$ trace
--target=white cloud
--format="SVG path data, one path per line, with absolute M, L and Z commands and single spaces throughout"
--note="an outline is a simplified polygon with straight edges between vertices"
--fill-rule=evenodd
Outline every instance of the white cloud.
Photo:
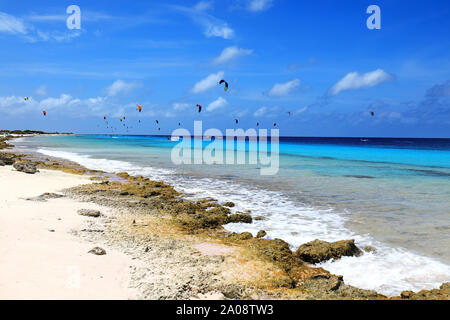
M 224 23 L 220 25 L 215 25 L 211 23 L 207 23 L 207 27 L 204 33 L 208 37 L 220 37 L 226 39 L 230 39 L 234 37 L 234 30 L 229 27 L 228 24 Z
M 273 0 L 250 0 L 249 4 L 248 5 L 248 10 L 255 12 L 263 11 L 269 9 L 273 4 Z
M 268 118 L 272 118 L 277 117 L 283 112 L 280 107 L 276 106 L 272 107 L 268 107 L 264 106 L 255 111 L 253 115 L 257 118 L 263 117 Z
M 250 55 L 254 52 L 253 51 L 249 49 L 245 49 L 239 48 L 236 46 L 231 46 L 224 49 L 219 56 L 214 59 L 214 63 L 217 64 L 221 64 L 242 56 Z
M 206 110 L 209 112 L 211 112 L 215 110 L 219 109 L 227 105 L 228 103 L 225 98 L 220 97 L 219 98 L 208 105 Z
M 267 112 L 268 108 L 266 107 L 262 107 L 258 109 L 254 112 L 254 115 L 255 117 L 259 117 L 264 116 Z
M 173 103 L 173 109 L 177 111 L 182 111 L 186 109 L 191 105 L 187 103 Z
M 25 104 L 25 101 L 23 97 L 11 96 L 7 97 L 0 97 L 0 108 L 8 108 L 21 104 Z
M 122 80 L 116 80 L 113 84 L 106 89 L 108 96 L 115 96 L 119 94 L 126 93 L 127 93 L 135 89 L 140 86 L 140 84 L 136 82 L 126 82 Z
M 195 84 L 191 91 L 196 94 L 204 92 L 216 86 L 221 79 L 223 79 L 224 73 L 223 71 L 217 72 L 219 73 L 209 75 L 209 76 Z
M 48 109 L 50 109 L 67 105 L 73 100 L 71 95 L 65 94 L 61 94 L 59 98 L 48 98 L 41 101 L 40 104 L 44 107 Z
M 230 39 L 234 37 L 234 30 L 225 22 L 205 12 L 207 10 L 199 10 L 195 7 L 191 7 L 177 6 L 171 6 L 173 9 L 186 15 L 191 18 L 194 22 L 203 26 L 204 28 L 204 33 L 206 37 L 220 37 L 226 39 Z M 201 8 L 205 8 L 204 4 L 199 7 Z
M 77 31 L 70 32 L 64 31 L 53 31 L 45 32 L 38 29 L 30 24 L 25 25 L 24 21 L 11 15 L 1 12 L 0 13 L 0 33 L 6 33 L 20 36 L 27 41 L 34 43 L 40 41 L 56 41 L 61 42 L 70 40 L 81 35 L 81 32 Z M 56 19 L 56 17 L 51 16 L 52 19 Z
M 236 116 L 239 118 L 241 118 L 245 116 L 249 113 L 249 110 L 247 109 L 243 109 L 245 110 L 242 110 L 236 113 Z
M 269 95 L 274 96 L 287 96 L 300 86 L 300 80 L 298 79 L 294 79 L 285 83 L 279 83 L 275 84 L 271 90 L 269 91 Z
M 299 109 L 298 108 L 295 112 L 294 110 L 294 115 L 298 115 L 303 113 L 308 110 L 308 107 L 304 107 Z
M 40 96 L 45 96 L 47 94 L 47 90 L 46 86 L 42 85 L 40 87 L 35 90 L 35 93 Z
M 23 35 L 28 33 L 27 28 L 22 20 L 18 19 L 11 15 L 1 12 L 0 13 L 0 32 L 2 32 L 12 34 L 21 34 Z
M 199 1 L 194 7 L 195 10 L 200 11 L 204 11 L 212 9 L 213 5 L 212 2 L 208 1 Z
M 351 90 L 355 90 L 375 86 L 384 82 L 391 80 L 393 77 L 381 69 L 379 69 L 361 75 L 357 72 L 353 72 L 349 73 L 335 84 L 329 91 L 329 95 L 336 95 L 344 91 Z

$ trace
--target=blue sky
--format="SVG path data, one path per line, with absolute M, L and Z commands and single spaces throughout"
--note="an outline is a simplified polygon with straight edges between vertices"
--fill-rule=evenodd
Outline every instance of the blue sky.
M 282 136 L 355 136 L 450 137 L 450 3 L 446 1 L 365 1 L 361 0 L 347 1 L 248 0 L 210 1 L 22 1 L 0 1 L 0 128 L 93 133 L 107 132 L 102 116 L 107 116 L 111 124 L 119 128 L 118 133 L 126 133 L 117 119 L 125 115 L 130 134 L 170 134 L 180 123 L 190 130 L 194 120 L 203 120 L 203 128 L 235 128 L 234 119 L 239 118 L 241 128 L 255 127 L 257 122 L 270 129 L 276 121 Z M 81 8 L 81 30 L 68 30 L 66 8 L 73 3 Z M 368 6 L 374 4 L 381 8 L 381 30 L 369 30 L 366 25 Z M 228 81 L 230 89 L 227 93 L 217 83 L 222 77 Z M 196 112 L 196 103 L 204 106 L 201 115 Z M 136 103 L 144 106 L 141 114 L 136 111 Z M 160 123 L 161 131 L 157 131 L 156 118 Z M 375 110 L 375 118 L 370 115 L 370 110 Z M 45 108 L 47 117 L 41 115 Z

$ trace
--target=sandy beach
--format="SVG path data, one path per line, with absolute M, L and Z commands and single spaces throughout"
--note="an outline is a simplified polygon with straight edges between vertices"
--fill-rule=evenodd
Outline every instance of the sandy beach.
M 104 256 L 98 256 L 88 253 L 95 244 L 83 241 L 71 233 L 82 228 L 88 218 L 76 214 L 79 209 L 102 209 L 93 204 L 81 203 L 67 198 L 51 199 L 46 201 L 26 200 L 47 193 L 56 193 L 63 189 L 89 183 L 88 177 L 77 176 L 56 171 L 40 170 L 39 174 L 29 175 L 13 170 L 10 166 L 0 167 L 0 240 L 2 244 L 0 251 L 0 299 L 126 299 L 134 297 L 132 290 L 128 289 L 129 268 L 134 262 L 124 254 L 104 246 L 108 253 Z

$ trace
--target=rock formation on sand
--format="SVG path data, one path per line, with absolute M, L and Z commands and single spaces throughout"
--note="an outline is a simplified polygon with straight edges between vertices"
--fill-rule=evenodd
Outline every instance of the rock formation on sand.
M 6 165 L 13 165 L 15 161 L 14 159 L 14 155 L 9 155 L 6 153 L 0 153 L 0 161 L 2 162 Z
M 314 241 L 301 245 L 295 253 L 296 256 L 306 262 L 313 263 L 318 263 L 332 259 L 339 259 L 343 256 L 358 256 L 362 254 L 362 251 L 355 245 L 354 240 L 344 240 L 331 243 L 324 241 L 318 240 L 314 240 Z
M 14 163 L 13 166 L 17 171 L 23 172 L 29 174 L 34 174 L 39 171 L 37 169 L 37 164 L 33 162 L 16 162 L 18 163 Z
M 101 212 L 97 210 L 83 209 L 79 210 L 78 209 L 78 214 L 82 216 L 93 217 L 99 217 L 101 216 Z
M 106 251 L 102 248 L 98 247 L 96 247 L 92 249 L 87 253 L 91 253 L 95 255 L 106 255 Z
M 450 282 L 441 285 L 440 288 L 441 289 L 423 290 L 416 293 L 415 293 L 411 291 L 403 291 L 400 298 L 406 300 L 448 300 L 450 296 Z

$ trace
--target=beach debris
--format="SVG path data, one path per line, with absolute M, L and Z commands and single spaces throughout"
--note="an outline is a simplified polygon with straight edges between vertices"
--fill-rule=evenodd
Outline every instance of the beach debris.
M 100 211 L 96 210 L 88 209 L 80 209 L 79 211 L 78 209 L 78 214 L 82 216 L 93 217 L 95 217 L 96 218 L 101 216 L 102 215 Z
M 262 238 L 266 236 L 267 235 L 266 231 L 262 230 L 258 231 L 258 232 L 256 236 L 256 238 Z
M 54 229 L 49 229 L 48 231 L 52 233 L 56 232 L 55 231 Z
M 106 255 L 106 250 L 100 247 L 95 247 L 88 252 L 89 253 L 96 255 Z
M 363 253 L 355 244 L 353 239 L 351 240 L 343 240 L 331 243 L 325 241 L 317 240 L 301 245 L 295 253 L 296 256 L 304 261 L 315 264 L 332 259 L 338 260 L 343 256 L 359 256 Z
M 37 164 L 33 162 L 17 162 L 13 164 L 13 166 L 17 171 L 22 172 L 29 174 L 36 174 L 34 173 L 39 172 L 37 169 Z
M 196 106 L 198 109 L 199 114 L 202 110 L 202 106 L 199 104 L 197 104 Z
M 224 80 L 223 79 L 219 81 L 219 83 L 220 85 L 225 84 L 224 90 L 227 91 L 229 87 L 228 83 Z

